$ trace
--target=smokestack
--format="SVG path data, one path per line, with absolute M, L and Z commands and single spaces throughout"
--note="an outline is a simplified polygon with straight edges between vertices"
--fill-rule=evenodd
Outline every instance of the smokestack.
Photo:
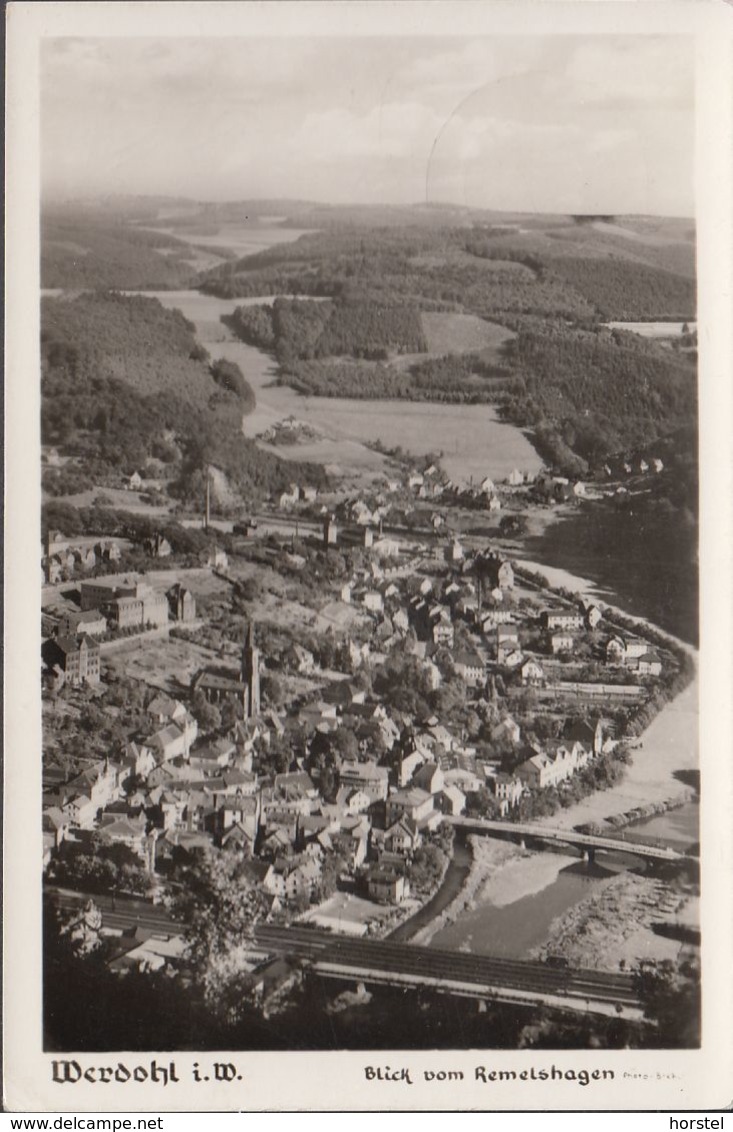
M 208 531 L 210 523 L 210 473 L 208 465 L 206 468 L 205 504 L 204 530 Z

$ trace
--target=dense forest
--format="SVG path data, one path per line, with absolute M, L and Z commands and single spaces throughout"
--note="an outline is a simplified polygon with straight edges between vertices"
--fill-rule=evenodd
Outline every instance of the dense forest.
M 174 289 L 190 284 L 196 274 L 189 245 L 170 236 L 134 227 L 117 216 L 65 210 L 44 215 L 42 222 L 41 243 L 41 285 L 45 288 L 66 288 Z
M 330 294 L 330 300 L 279 299 L 271 306 L 241 307 L 230 323 L 244 340 L 274 353 L 280 364 L 280 380 L 310 395 L 499 403 L 506 419 L 530 429 L 542 457 L 568 472 L 583 473 L 612 453 L 655 441 L 696 417 L 696 358 L 634 334 L 605 329 L 605 320 L 693 317 L 695 309 L 695 280 L 655 265 L 659 246 L 650 244 L 650 263 L 643 263 L 644 244 L 634 245 L 634 259 L 624 260 L 609 237 L 589 226 L 577 225 L 519 236 L 489 227 L 467 234 L 465 229 L 328 230 L 241 260 L 207 276 L 202 287 L 233 292 L 284 287 L 310 295 Z M 426 358 L 398 365 L 397 353 L 424 351 L 424 334 L 418 331 L 422 310 L 471 313 L 509 328 L 518 336 L 493 352 L 492 362 L 479 353 Z
M 500 383 L 511 375 L 511 369 L 490 363 L 478 353 L 453 354 L 410 361 L 409 365 L 389 365 L 390 355 L 425 352 L 427 345 L 418 309 L 400 306 L 389 308 L 355 299 L 337 302 L 277 299 L 272 305 L 239 306 L 225 321 L 245 342 L 274 353 L 280 365 L 280 381 L 307 395 L 471 403 L 495 402 Z
M 347 397 L 357 399 L 387 399 L 467 404 L 495 404 L 507 379 L 475 355 L 454 355 L 428 359 L 403 370 L 380 362 L 367 362 L 342 359 L 323 362 L 303 362 L 290 365 L 279 380 L 306 395 L 330 397 Z
M 696 419 L 697 393 L 694 363 L 623 332 L 597 333 L 547 329 L 521 333 L 505 347 L 517 375 L 501 392 L 502 410 L 506 418 L 525 426 L 532 426 L 541 443 L 550 448 L 553 431 L 560 440 L 555 458 L 564 446 L 595 466 L 611 453 L 648 444 Z
M 212 364 L 194 339 L 192 327 L 179 312 L 166 310 L 157 300 L 97 292 L 69 299 L 44 299 L 41 320 L 42 389 L 41 440 L 76 458 L 76 468 L 92 482 L 103 483 L 144 468 L 150 459 L 162 462 L 174 493 L 184 500 L 202 491 L 202 469 L 208 462 L 222 469 L 232 484 L 249 493 L 279 491 L 295 477 L 321 485 L 326 478 L 321 466 L 284 463 L 242 436 L 241 416 L 254 407 L 254 394 L 237 366 L 221 360 Z
M 382 302 L 353 297 L 335 302 L 300 301 L 278 298 L 272 306 L 261 305 L 238 307 L 228 322 L 242 339 L 265 349 L 274 349 L 279 362 L 285 366 L 295 361 L 336 356 L 346 356 L 371 360 L 385 360 L 391 353 L 416 353 L 426 351 L 427 345 L 418 309 L 412 305 L 396 303 L 388 305 Z
M 355 287 L 374 300 L 412 304 L 422 309 L 459 308 L 501 322 L 501 315 L 559 317 L 592 323 L 599 319 L 689 319 L 695 316 L 694 245 L 677 237 L 668 243 L 626 239 L 569 221 L 518 232 L 489 227 L 428 228 L 414 224 L 385 228 L 332 227 L 212 269 L 200 278 L 202 290 L 228 297 L 286 294 L 340 298 L 353 293 Z
M 566 280 L 595 306 L 600 315 L 608 320 L 620 320 L 637 321 L 660 318 L 672 321 L 693 318 L 696 305 L 695 281 L 672 272 L 617 258 L 608 259 L 572 257 L 558 257 L 552 261 L 552 272 Z

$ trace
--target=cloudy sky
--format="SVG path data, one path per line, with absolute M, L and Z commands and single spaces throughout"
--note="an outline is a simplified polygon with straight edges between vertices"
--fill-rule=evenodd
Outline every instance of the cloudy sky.
M 693 44 L 686 36 L 588 36 L 444 38 L 48 39 L 42 44 L 41 71 L 42 178 L 49 195 L 111 192 L 166 194 L 204 199 L 293 198 L 335 202 L 388 202 L 447 201 L 479 207 L 529 211 L 624 212 L 692 215 L 693 93 Z

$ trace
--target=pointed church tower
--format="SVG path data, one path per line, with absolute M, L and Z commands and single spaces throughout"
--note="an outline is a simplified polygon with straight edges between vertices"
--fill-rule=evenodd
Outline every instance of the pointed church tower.
M 256 647 L 254 641 L 254 624 L 250 621 L 242 653 L 242 682 L 247 685 L 247 718 L 252 718 L 258 715 L 260 710 L 259 651 Z

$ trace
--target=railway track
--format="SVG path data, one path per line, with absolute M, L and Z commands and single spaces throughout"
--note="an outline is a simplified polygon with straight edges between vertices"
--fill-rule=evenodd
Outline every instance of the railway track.
M 503 959 L 379 940 L 356 940 L 336 937 L 313 929 L 264 927 L 257 929 L 256 939 L 259 946 L 281 954 L 294 954 L 325 965 L 359 970 L 421 977 L 428 981 L 456 982 L 557 996 L 630 1005 L 638 1005 L 631 975 L 619 973 L 556 968 L 537 962 Z

